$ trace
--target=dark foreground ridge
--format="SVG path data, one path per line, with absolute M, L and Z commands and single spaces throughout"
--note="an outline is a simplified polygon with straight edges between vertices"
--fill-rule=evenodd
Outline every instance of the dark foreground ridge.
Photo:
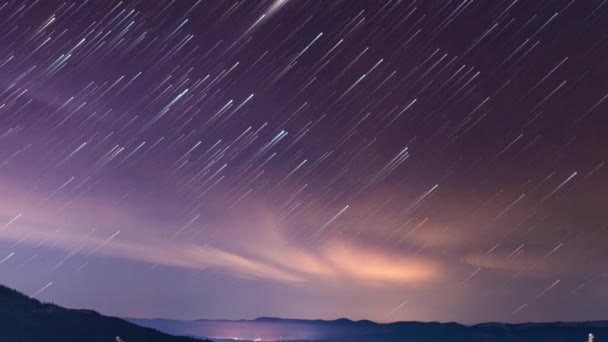
M 384 324 L 367 321 L 355 321 L 344 319 L 330 321 L 320 320 L 287 319 L 263 317 L 253 320 L 228 321 L 224 320 L 207 320 L 185 321 L 132 319 L 129 321 L 145 326 L 176 334 L 187 334 L 191 336 L 208 336 L 217 340 L 228 337 L 222 332 L 242 332 L 251 336 L 234 336 L 246 340 L 254 340 L 256 336 L 265 336 L 264 341 L 280 340 L 270 336 L 282 336 L 283 341 L 363 342 L 432 342 L 436 341 L 447 342 L 543 342 L 547 341 L 558 342 L 586 342 L 590 333 L 595 334 L 595 342 L 608 341 L 608 321 L 597 321 L 568 323 L 562 322 L 509 324 L 501 323 L 486 323 L 468 326 L 456 323 L 418 322 L 399 322 Z
M 68 309 L 52 304 L 42 303 L 19 292 L 10 288 L 0 285 L 0 341 L 21 342 L 60 342 L 75 341 L 98 342 L 116 342 L 118 337 L 126 342 L 201 342 L 202 340 L 186 337 L 172 336 L 150 328 L 141 327 L 121 319 L 101 315 L 95 311 Z

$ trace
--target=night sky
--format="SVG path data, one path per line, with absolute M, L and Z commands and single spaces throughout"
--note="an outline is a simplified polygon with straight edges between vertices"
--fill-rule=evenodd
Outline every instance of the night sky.
M 333 319 L 343 317 L 384 321 L 408 320 L 473 322 L 607 319 L 608 306 L 608 16 L 608 0 L 338 0 L 10 1 L 0 3 L 0 282 L 46 301 L 125 317 L 206 318 L 242 319 L 263 316 Z

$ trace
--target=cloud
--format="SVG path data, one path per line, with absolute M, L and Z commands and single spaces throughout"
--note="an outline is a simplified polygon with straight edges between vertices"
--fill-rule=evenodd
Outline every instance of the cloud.
M 208 267 L 217 268 L 231 274 L 243 277 L 275 280 L 283 282 L 301 282 L 348 279 L 352 281 L 376 283 L 404 283 L 431 279 L 437 272 L 437 267 L 430 262 L 417 259 L 389 256 L 377 250 L 336 241 L 327 244 L 318 251 L 309 251 L 285 244 L 269 245 L 256 245 L 252 248 L 264 250 L 275 248 L 281 253 L 261 253 L 257 256 L 250 250 L 244 255 L 215 247 L 181 241 L 159 238 L 125 236 L 118 233 L 112 240 L 99 234 L 84 234 L 74 230 L 62 229 L 58 231 L 29 224 L 26 220 L 16 222 L 0 232 L 0 239 L 18 241 L 27 236 L 25 243 L 36 243 L 43 240 L 51 243 L 53 247 L 69 251 L 78 250 L 80 254 L 88 255 L 92 253 L 148 263 L 196 270 Z
M 497 270 L 516 272 L 526 272 L 540 276 L 555 273 L 574 272 L 578 272 L 588 268 L 592 269 L 594 265 L 580 266 L 585 265 L 584 260 L 578 255 L 571 255 L 554 247 L 554 253 L 548 253 L 552 248 L 546 250 L 539 247 L 529 247 L 522 245 L 520 249 L 515 249 L 516 252 L 505 253 L 497 252 L 489 254 L 487 253 L 474 253 L 467 256 L 464 260 L 469 264 L 478 267 Z
M 515 258 L 511 256 L 482 253 L 475 253 L 477 254 L 472 254 L 466 257 L 466 262 L 474 266 L 491 269 L 510 271 L 519 271 L 524 270 L 532 266 L 537 260 L 537 259 L 530 256 L 519 255 Z
M 134 217 L 124 208 L 115 207 L 95 198 L 81 198 L 67 209 L 57 210 L 65 205 L 62 201 L 51 200 L 41 206 L 34 206 L 37 197 L 13 187 L 9 197 L 0 195 L 0 203 L 6 204 L 0 210 L 0 227 L 20 214 L 19 218 L 0 231 L 0 240 L 21 241 L 25 244 L 40 244 L 86 256 L 99 255 L 173 267 L 196 270 L 207 268 L 215 268 L 233 276 L 298 284 L 315 284 L 327 282 L 356 282 L 364 285 L 397 284 L 426 281 L 438 276 L 439 268 L 437 264 L 420 256 L 413 258 L 398 254 L 392 254 L 379 246 L 363 245 L 335 237 L 321 240 L 309 245 L 287 239 L 287 227 L 278 226 L 268 215 L 258 213 L 246 218 L 225 218 L 215 223 L 217 236 L 210 242 L 200 243 L 186 238 L 187 234 L 183 234 L 174 239 L 168 237 L 175 227 L 164 227 L 152 218 Z
M 331 243 L 324 251 L 325 258 L 343 275 L 351 278 L 370 282 L 391 283 L 403 283 L 425 281 L 435 278 L 438 274 L 438 266 L 430 261 L 420 257 L 414 258 L 410 258 L 403 256 L 392 256 L 380 251 L 361 246 L 354 248 L 343 242 Z

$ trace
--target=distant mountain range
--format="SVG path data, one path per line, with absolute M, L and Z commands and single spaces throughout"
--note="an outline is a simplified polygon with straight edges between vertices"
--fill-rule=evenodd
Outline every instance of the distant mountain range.
M 128 319 L 132 322 L 147 327 L 151 327 L 172 334 L 195 336 L 205 336 L 218 342 L 238 339 L 245 341 L 313 341 L 336 342 L 426 342 L 438 341 L 449 342 L 479 342 L 483 341 L 502 342 L 586 342 L 589 333 L 594 333 L 597 342 L 608 339 L 608 321 L 568 323 L 559 322 L 551 323 L 530 323 L 518 324 L 486 323 L 469 326 L 455 323 L 443 323 L 399 322 L 387 324 L 381 324 L 368 321 L 356 321 L 341 319 L 331 321 L 270 318 L 264 317 L 253 320 L 204 320 L 186 321 L 155 319 Z
M 152 329 L 139 326 L 118 318 L 103 316 L 93 311 L 68 309 L 52 304 L 43 303 L 7 287 L 0 285 L 0 341 L 13 342 L 116 342 L 118 337 L 125 342 L 202 342 L 202 340 L 193 338 L 172 336 Z
M 435 341 L 450 342 L 585 342 L 589 333 L 594 333 L 597 342 L 608 340 L 608 321 L 565 323 L 561 322 L 513 324 L 487 323 L 468 326 L 455 323 L 441 323 L 399 322 L 387 324 L 380 324 L 370 321 L 355 321 L 344 319 L 330 321 L 271 318 L 265 317 L 252 320 L 204 320 L 186 321 L 155 319 L 122 319 L 104 316 L 93 311 L 68 309 L 52 304 L 43 303 L 0 284 L 0 341 L 23 342 L 117 342 L 117 337 L 126 342 L 197 342 L 206 341 L 194 337 L 207 337 L 219 342 L 238 339 L 244 341 L 299 341 L 347 342 L 431 342 Z

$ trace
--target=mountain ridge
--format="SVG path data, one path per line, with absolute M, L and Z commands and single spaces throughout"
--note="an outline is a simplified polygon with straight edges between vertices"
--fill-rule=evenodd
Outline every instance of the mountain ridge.
M 334 323 L 341 322 L 381 325 L 404 324 L 439 324 L 446 325 L 453 324 L 468 327 L 472 327 L 490 325 L 519 326 L 530 325 L 540 325 L 555 324 L 572 325 L 589 324 L 606 325 L 608 328 L 608 320 L 593 320 L 571 321 L 563 321 L 559 320 L 555 321 L 538 322 L 534 321 L 526 322 L 508 322 L 490 321 L 471 324 L 462 323 L 451 321 L 404 321 L 378 322 L 366 319 L 356 320 L 347 318 L 327 319 L 317 319 L 295 318 L 264 316 L 251 319 L 209 319 L 205 318 L 189 319 L 158 318 L 160 317 L 150 318 L 124 317 L 125 320 L 168 321 L 191 322 L 269 322 L 273 321 L 282 322 L 305 322 Z
M 545 341 L 568 342 L 584 342 L 590 332 L 597 337 L 608 336 L 608 320 L 573 322 L 545 322 L 511 323 L 489 322 L 468 325 L 452 322 L 402 322 L 380 323 L 367 320 L 354 321 L 349 319 L 323 320 L 287 319 L 275 317 L 260 317 L 252 320 L 193 320 L 189 321 L 171 320 L 162 320 L 128 319 L 132 322 L 144 326 L 153 327 L 162 331 L 193 336 L 203 335 L 216 340 L 240 339 L 244 341 L 253 341 L 257 339 L 265 341 L 309 341 L 340 342 L 353 341 L 357 342 L 380 341 L 393 342 L 406 340 L 410 342 L 425 341 L 455 341 L 480 342 L 485 341 L 512 342 L 532 342 Z
M 30 297 L 14 289 L 0 285 L 0 334 L 3 340 L 17 342 L 37 342 L 41 341 L 50 342 L 80 341 L 97 342 L 114 342 L 118 336 L 125 342 L 206 342 L 204 340 L 191 337 L 173 336 L 148 327 L 143 327 L 119 318 L 102 315 L 96 311 L 84 309 L 68 309 L 52 303 L 45 303 Z

